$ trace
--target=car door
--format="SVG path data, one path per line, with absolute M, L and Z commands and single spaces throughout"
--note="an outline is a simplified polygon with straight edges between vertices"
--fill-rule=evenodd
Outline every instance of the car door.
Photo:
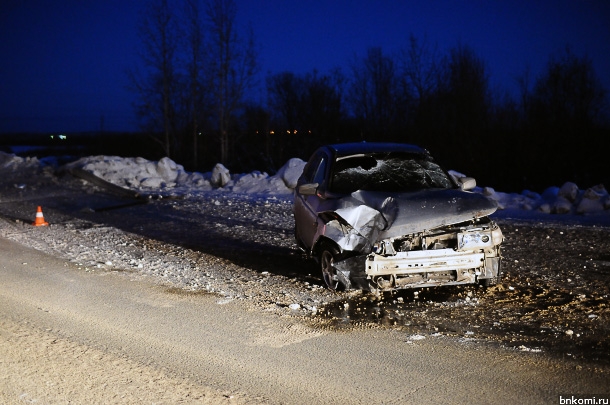
M 308 249 L 312 248 L 319 224 L 318 217 L 319 207 L 322 201 L 321 197 L 316 193 L 309 195 L 300 194 L 297 189 L 295 196 L 295 220 L 297 237 L 303 242 Z M 318 153 L 312 159 L 302 178 L 299 182 L 299 186 L 303 184 L 318 184 L 318 186 L 325 184 L 326 173 L 328 166 L 328 155 L 324 153 Z

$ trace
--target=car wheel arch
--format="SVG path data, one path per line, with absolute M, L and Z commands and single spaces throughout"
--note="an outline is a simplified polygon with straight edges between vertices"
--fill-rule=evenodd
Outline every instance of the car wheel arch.
M 324 248 L 328 250 L 331 249 L 336 252 L 337 256 L 341 256 L 344 252 L 336 242 L 331 239 L 327 237 L 321 236 L 316 241 L 313 246 L 311 250 L 311 256 L 318 260 L 318 258 Z

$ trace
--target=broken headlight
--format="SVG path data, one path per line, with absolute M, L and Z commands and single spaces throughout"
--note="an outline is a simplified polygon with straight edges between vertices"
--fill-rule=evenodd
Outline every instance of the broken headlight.
M 503 236 L 499 227 L 495 226 L 493 228 L 489 229 L 470 230 L 470 231 L 458 233 L 457 237 L 458 243 L 457 250 L 482 249 L 502 244 Z
M 475 232 L 459 233 L 458 236 L 458 250 L 462 250 L 481 249 L 493 246 L 494 245 L 491 231 L 473 231 Z

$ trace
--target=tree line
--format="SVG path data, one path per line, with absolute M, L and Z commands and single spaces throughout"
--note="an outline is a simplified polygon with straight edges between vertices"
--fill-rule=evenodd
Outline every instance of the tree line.
M 236 4 L 234 0 L 151 0 L 139 27 L 142 43 L 141 64 L 130 72 L 132 86 L 138 97 L 136 105 L 143 130 L 154 138 L 157 156 L 169 156 L 191 170 L 207 170 L 220 161 L 235 172 L 261 170 L 272 173 L 292 157 L 306 159 L 317 146 L 334 142 L 377 141 L 413 143 L 427 148 L 445 166 L 478 178 L 479 184 L 517 191 L 527 188 L 537 190 L 566 181 L 573 181 L 583 188 L 610 180 L 605 164 L 605 146 L 610 135 L 610 124 L 607 94 L 589 58 L 578 56 L 568 48 L 550 56 L 545 70 L 535 78 L 526 71 L 516 78 L 519 90 L 516 96 L 490 85 L 490 72 L 484 60 L 468 45 L 458 44 L 443 54 L 425 40 L 410 36 L 401 50 L 391 54 L 378 47 L 369 48 L 363 56 L 347 61 L 347 66 L 322 73 L 315 70 L 308 73 L 279 72 L 267 75 L 264 81 L 264 102 L 251 101 L 258 75 L 257 46 L 252 30 L 236 25 Z

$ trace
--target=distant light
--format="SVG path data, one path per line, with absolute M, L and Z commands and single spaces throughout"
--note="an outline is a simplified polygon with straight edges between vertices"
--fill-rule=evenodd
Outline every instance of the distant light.
M 53 139 L 54 139 L 54 135 L 50 135 L 50 138 Z
M 65 135 L 58 135 L 59 139 L 64 140 L 68 137 Z
M 274 131 L 270 131 L 270 133 L 272 136 L 275 132 Z

